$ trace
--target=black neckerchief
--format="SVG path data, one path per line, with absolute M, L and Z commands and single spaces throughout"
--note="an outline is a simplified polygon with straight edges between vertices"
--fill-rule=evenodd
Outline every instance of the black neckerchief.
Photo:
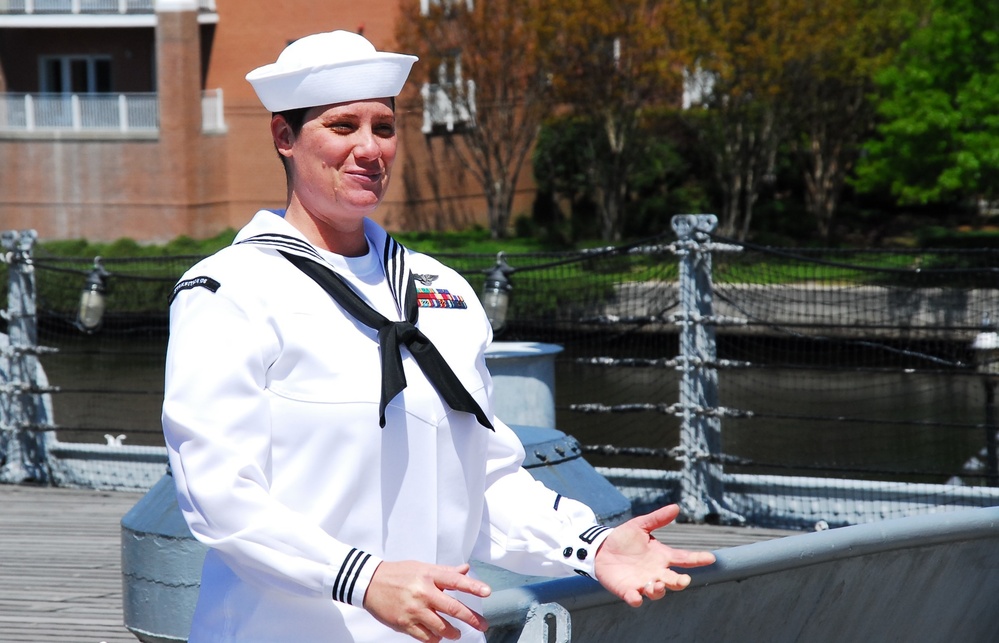
M 379 426 L 385 427 L 385 408 L 407 385 L 401 355 L 401 345 L 406 346 L 416 362 L 442 398 L 452 409 L 473 414 L 481 425 L 493 430 L 492 425 L 479 405 L 464 387 L 433 343 L 416 326 L 419 313 L 414 278 L 404 264 L 404 248 L 388 236 L 385 246 L 384 268 L 393 294 L 404 316 L 404 321 L 393 322 L 371 307 L 352 289 L 348 283 L 327 264 L 313 247 L 298 239 L 284 235 L 269 234 L 255 236 L 239 242 L 273 247 L 284 257 L 323 288 L 347 313 L 377 333 L 381 357 L 381 395 L 379 407 Z

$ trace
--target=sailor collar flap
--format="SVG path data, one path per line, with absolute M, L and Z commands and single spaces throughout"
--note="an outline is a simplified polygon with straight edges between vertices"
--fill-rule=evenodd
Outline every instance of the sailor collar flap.
M 420 305 L 416 278 L 409 270 L 405 261 L 406 249 L 387 235 L 382 254 L 382 263 L 392 293 L 404 317 L 404 321 L 392 322 L 367 304 L 310 244 L 294 237 L 280 234 L 261 234 L 242 240 L 238 244 L 252 244 L 272 248 L 318 284 L 351 316 L 377 332 L 381 358 L 381 395 L 379 407 L 379 426 L 385 427 L 385 407 L 407 386 L 400 348 L 404 345 L 445 402 L 454 410 L 472 413 L 483 426 L 493 430 L 492 425 L 479 405 L 464 387 L 433 343 L 417 327 Z

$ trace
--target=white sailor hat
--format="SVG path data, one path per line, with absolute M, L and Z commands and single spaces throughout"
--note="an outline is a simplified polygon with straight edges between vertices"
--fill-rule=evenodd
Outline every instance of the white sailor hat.
M 306 36 L 289 44 L 279 56 L 276 62 L 255 69 L 246 75 L 263 105 L 272 112 L 359 100 L 394 97 L 399 94 L 417 57 L 398 53 L 378 52 L 368 40 L 357 34 L 345 31 L 334 31 Z

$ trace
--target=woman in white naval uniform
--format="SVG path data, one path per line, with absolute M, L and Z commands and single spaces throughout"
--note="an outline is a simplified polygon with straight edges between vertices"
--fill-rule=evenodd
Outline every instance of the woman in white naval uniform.
M 532 575 L 588 574 L 633 606 L 686 586 L 690 578 L 669 568 L 711 564 L 712 554 L 671 549 L 651 539 L 650 532 L 674 520 L 675 505 L 611 529 L 598 525 L 588 507 L 548 490 L 522 469 L 523 450 L 514 433 L 492 413 L 490 380 L 483 357 L 492 332 L 473 290 L 459 275 L 427 256 L 405 250 L 367 217 L 384 197 L 396 149 L 394 102 L 416 58 L 377 51 L 360 35 L 335 32 L 306 37 L 288 46 L 276 62 L 246 76 L 272 114 L 271 132 L 288 177 L 288 203 L 285 212 L 259 211 L 231 246 L 195 265 L 179 282 L 172 297 L 163 427 L 181 509 L 195 537 L 209 546 L 190 641 L 263 642 L 484 640 L 480 603 L 491 589 L 468 572 L 473 558 Z

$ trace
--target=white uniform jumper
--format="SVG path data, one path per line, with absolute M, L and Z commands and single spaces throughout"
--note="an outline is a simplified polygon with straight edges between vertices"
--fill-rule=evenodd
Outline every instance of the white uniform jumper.
M 279 216 L 267 210 L 259 212 L 229 247 L 195 265 L 178 284 L 172 304 L 163 425 L 180 507 L 195 537 L 209 546 L 190 642 L 412 641 L 380 624 L 361 608 L 370 579 L 381 560 L 417 560 L 451 566 L 478 559 L 526 574 L 558 576 L 593 572 L 593 553 L 608 534 L 587 507 L 548 490 L 521 468 L 524 452 L 515 434 L 497 418 L 492 431 L 479 424 L 473 415 L 448 408 L 404 347 L 401 352 L 408 386 L 387 404 L 385 428 L 379 428 L 380 360 L 376 333 L 350 317 L 313 281 L 271 247 L 241 241 L 275 235 L 301 247 L 305 238 Z M 458 274 L 425 255 L 404 250 L 405 269 L 431 284 L 422 291 L 418 328 L 429 337 L 488 417 L 493 418 L 490 380 L 483 355 L 492 333 L 473 290 Z M 392 321 L 403 319 L 386 274 L 397 274 L 399 266 L 383 266 L 385 243 L 394 244 L 376 223 L 364 222 L 370 248 L 367 256 L 350 260 L 323 251 L 319 254 L 375 309 Z M 462 625 L 463 640 L 482 641 L 482 635 Z M 463 594 L 462 601 L 480 612 L 480 600 Z

